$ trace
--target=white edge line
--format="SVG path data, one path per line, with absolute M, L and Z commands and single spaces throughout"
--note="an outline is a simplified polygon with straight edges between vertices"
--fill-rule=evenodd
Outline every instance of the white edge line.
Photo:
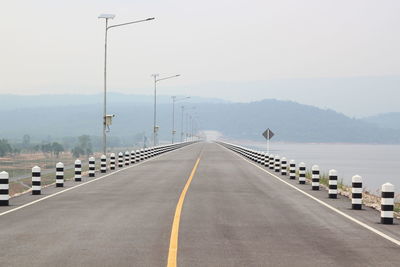
M 187 146 L 184 146 L 177 149 L 175 149 L 154 157 L 150 159 L 145 160 L 139 163 L 132 165 L 128 167 L 124 167 L 121 169 L 114 171 L 113 172 L 94 179 L 86 182 L 80 183 L 72 187 L 63 190 L 52 194 L 33 201 L 20 206 L 1 213 L 0 212 L 0 217 L 5 215 L 32 205 L 58 195 L 91 183 L 105 178 L 120 172 L 140 165 L 168 154 L 175 151 L 176 151 Z
M 222 145 L 217 143 L 219 145 L 240 158 L 251 164 L 275 178 L 307 196 L 312 199 L 324 206 L 339 214 L 348 219 L 363 227 L 380 236 L 390 241 L 399 246 L 400 246 L 400 241 L 368 225 L 341 211 L 334 207 L 315 197 L 304 191 L 289 183 L 281 178 L 259 166 L 243 157 L 237 153 L 227 148 Z

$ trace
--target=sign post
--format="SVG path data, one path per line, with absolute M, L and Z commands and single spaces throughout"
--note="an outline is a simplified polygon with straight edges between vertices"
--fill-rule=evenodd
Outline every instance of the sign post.
M 269 155 L 270 147 L 270 139 L 275 135 L 268 127 L 268 129 L 264 131 L 262 135 L 264 136 L 267 141 L 267 152 Z

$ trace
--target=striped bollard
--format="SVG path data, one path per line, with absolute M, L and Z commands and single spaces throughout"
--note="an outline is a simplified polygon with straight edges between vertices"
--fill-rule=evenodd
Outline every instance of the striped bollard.
M 273 169 L 272 170 L 274 169 L 275 161 L 275 157 L 272 153 L 269 158 L 269 169 Z
M 281 160 L 281 175 L 286 176 L 287 174 L 287 160 L 284 156 Z
M 116 161 L 115 157 L 115 153 L 111 153 L 110 156 L 110 170 L 115 170 L 115 165 Z
M 89 177 L 95 177 L 95 159 L 94 157 L 90 157 L 89 160 Z
M 293 180 L 295 180 L 296 176 L 296 164 L 294 160 L 291 160 L 289 163 L 289 178 Z
M 75 173 L 75 177 L 74 177 L 76 182 L 78 182 L 82 181 L 82 164 L 80 160 L 78 159 L 76 159 L 75 164 L 75 170 L 74 168 Z
M 126 151 L 125 154 L 125 166 L 128 166 L 130 163 L 130 155 L 129 151 Z
M 140 160 L 143 161 L 144 159 L 144 149 L 140 149 Z
M 261 152 L 257 151 L 257 163 L 260 164 L 262 163 Z
M 275 164 L 274 171 L 279 173 L 281 168 L 280 162 L 280 158 L 279 156 L 275 156 Z
M 384 224 L 393 224 L 394 210 L 394 185 L 393 185 L 389 183 L 386 183 L 382 185 L 381 192 L 381 223 Z
M 101 173 L 106 173 L 107 169 L 107 160 L 106 155 L 102 155 L 101 158 L 101 164 L 100 169 Z
M 32 168 L 32 195 L 40 195 L 41 193 L 41 168 L 37 166 L 36 166 Z
M 123 167 L 123 153 L 121 152 L 119 152 L 118 157 L 118 167 L 121 168 Z
M 140 151 L 138 150 L 136 150 L 135 154 L 136 162 L 139 162 L 140 160 Z
M 263 152 L 261 156 L 261 163 L 264 167 L 266 164 L 265 160 L 266 156 L 266 152 Z
M 135 152 L 133 149 L 130 154 L 130 160 L 131 164 L 134 164 L 136 159 L 135 158 Z
M 6 172 L 4 171 L 0 173 L 0 206 L 8 206 L 9 204 L 9 174 Z
M 145 148 L 144 151 L 144 159 L 148 159 L 148 148 Z
M 337 182 L 338 178 L 337 171 L 333 169 L 329 171 L 329 191 L 328 189 L 329 198 L 334 199 L 338 198 L 337 197 L 338 192 L 337 187 Z
M 362 208 L 362 177 L 358 175 L 356 175 L 352 177 L 352 209 L 357 210 L 361 210 Z
M 264 158 L 265 162 L 265 166 L 268 167 L 269 167 L 269 155 L 267 152 L 265 155 L 265 160 Z
M 304 162 L 301 162 L 299 165 L 299 184 L 305 184 L 306 182 L 306 166 Z
M 58 162 L 56 165 L 56 187 L 63 187 L 64 185 L 64 164 L 62 162 Z
M 320 180 L 320 175 L 319 166 L 317 165 L 313 165 L 312 168 L 312 190 L 319 190 Z

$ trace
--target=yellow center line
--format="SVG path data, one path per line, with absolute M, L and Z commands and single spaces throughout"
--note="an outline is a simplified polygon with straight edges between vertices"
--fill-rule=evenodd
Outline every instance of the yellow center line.
M 177 265 L 177 257 L 178 241 L 179 227 L 182 208 L 186 194 L 193 178 L 197 169 L 200 159 L 200 155 L 193 168 L 189 178 L 186 183 L 184 188 L 180 196 L 179 200 L 177 204 L 173 222 L 171 234 L 170 241 L 168 256 L 168 262 L 167 267 L 176 267 Z

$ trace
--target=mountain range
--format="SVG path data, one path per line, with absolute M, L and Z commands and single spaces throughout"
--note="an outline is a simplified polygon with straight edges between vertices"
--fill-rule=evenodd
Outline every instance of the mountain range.
M 241 139 L 262 140 L 262 132 L 267 128 L 272 129 L 276 135 L 273 140 L 292 142 L 338 142 L 361 143 L 400 143 L 400 113 L 387 114 L 361 119 L 350 118 L 333 110 L 323 109 L 308 105 L 299 104 L 294 102 L 269 99 L 247 103 L 233 103 L 217 99 L 193 98 L 188 101 L 176 103 L 175 110 L 175 128 L 179 133 L 175 136 L 179 139 L 182 121 L 181 105 L 187 109 L 196 120 L 198 130 L 213 130 L 221 132 L 226 137 Z M 36 96 L 3 96 L 2 100 L 0 121 L 1 125 L 0 138 L 7 138 L 15 142 L 22 140 L 22 135 L 29 134 L 33 141 L 54 140 L 86 134 L 100 137 L 102 130 L 102 95 Z M 119 139 L 129 142 L 137 135 L 150 137 L 153 123 L 153 104 L 151 96 L 142 96 L 115 94 L 110 94 L 108 101 L 108 112 L 116 115 L 113 121 L 109 135 L 111 139 Z M 158 100 L 158 124 L 160 128 L 160 140 L 171 140 L 172 120 L 172 105 L 169 96 L 161 96 Z M 186 128 L 186 115 L 183 116 L 184 128 Z

